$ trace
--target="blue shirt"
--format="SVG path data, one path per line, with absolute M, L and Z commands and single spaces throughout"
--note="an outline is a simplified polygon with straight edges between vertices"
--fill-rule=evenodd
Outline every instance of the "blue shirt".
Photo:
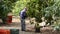
M 23 19 L 25 19 L 26 14 L 26 10 L 24 8 L 20 13 L 20 17 Z

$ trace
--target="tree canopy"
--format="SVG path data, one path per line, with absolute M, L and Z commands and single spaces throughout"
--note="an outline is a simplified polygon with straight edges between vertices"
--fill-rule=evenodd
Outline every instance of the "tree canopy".
M 36 0 L 32 1 L 34 0 L 30 0 L 30 3 L 29 1 L 27 5 L 28 9 L 28 13 L 27 11 L 28 15 L 28 16 L 33 17 L 35 17 L 38 22 L 42 21 L 41 20 L 41 17 L 45 16 L 46 12 L 45 14 L 45 11 L 43 11 L 44 9 L 49 7 L 52 6 L 53 6 L 54 2 L 55 4 L 54 0 L 37 0 L 39 1 Z

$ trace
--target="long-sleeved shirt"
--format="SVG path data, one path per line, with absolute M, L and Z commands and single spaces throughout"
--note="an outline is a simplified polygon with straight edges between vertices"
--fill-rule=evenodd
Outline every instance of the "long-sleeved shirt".
M 26 9 L 23 9 L 20 13 L 20 17 L 23 19 L 25 19 L 26 13 Z

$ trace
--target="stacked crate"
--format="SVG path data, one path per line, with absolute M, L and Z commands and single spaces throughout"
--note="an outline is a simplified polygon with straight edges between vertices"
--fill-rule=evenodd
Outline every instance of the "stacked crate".
M 19 29 L 9 29 L 11 30 L 0 29 L 0 34 L 19 34 Z
M 8 30 L 0 29 L 0 34 L 10 34 L 10 30 Z
M 13 34 L 19 34 L 19 29 L 10 29 L 10 33 Z

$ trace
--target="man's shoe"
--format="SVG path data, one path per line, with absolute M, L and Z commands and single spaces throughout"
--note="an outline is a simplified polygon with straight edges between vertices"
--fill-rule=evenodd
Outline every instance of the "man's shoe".
M 20 31 L 24 31 L 26 30 L 22 30 Z

